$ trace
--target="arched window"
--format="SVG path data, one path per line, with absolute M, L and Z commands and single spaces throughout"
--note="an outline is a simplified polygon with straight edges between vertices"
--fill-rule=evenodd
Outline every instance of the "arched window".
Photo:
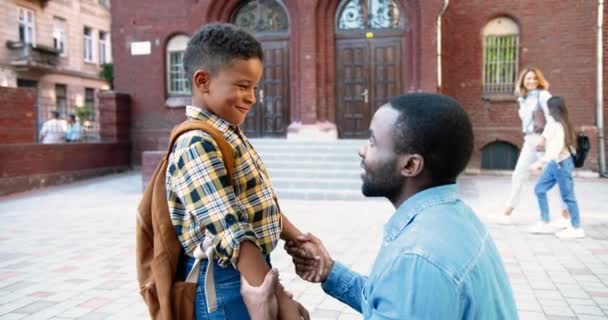
M 250 0 L 243 3 L 236 11 L 231 20 L 233 24 L 248 30 L 253 33 L 270 32 L 276 32 L 287 33 L 289 28 L 289 23 L 287 14 L 280 3 L 274 0 Z
M 189 38 L 184 35 L 176 35 L 168 41 L 166 50 L 167 68 L 167 91 L 170 96 L 189 95 L 191 93 L 188 79 L 185 74 L 183 63 L 183 57 Z
M 342 2 L 339 12 L 337 23 L 338 30 L 383 29 L 389 29 L 400 28 L 403 24 L 399 4 L 394 0 L 347 0 Z
M 518 149 L 512 144 L 500 141 L 496 141 L 486 145 L 482 149 L 482 156 L 481 167 L 482 169 L 501 170 L 513 170 L 515 167 L 519 153 Z
M 483 30 L 483 90 L 484 94 L 513 94 L 518 69 L 519 26 L 512 19 L 505 17 L 500 17 L 494 19 L 487 23 Z

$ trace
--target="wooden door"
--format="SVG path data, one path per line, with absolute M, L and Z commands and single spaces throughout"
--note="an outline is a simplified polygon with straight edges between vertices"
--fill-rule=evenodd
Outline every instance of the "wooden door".
M 262 41 L 263 48 L 265 57 L 263 74 L 258 89 L 256 103 L 250 111 L 242 127 L 246 135 L 250 137 L 271 136 L 281 137 L 286 135 L 286 130 L 289 119 L 289 77 L 288 68 L 289 64 L 288 45 L 288 40 L 282 40 L 280 41 Z
M 340 136 L 344 138 L 362 138 L 367 136 L 370 118 L 369 97 L 369 83 L 370 79 L 369 60 L 369 47 L 365 40 L 350 40 L 339 40 L 337 43 L 337 53 L 336 57 L 337 61 L 337 110 L 336 119 L 339 130 Z
M 392 97 L 402 93 L 402 84 L 401 77 L 402 69 L 401 38 L 397 37 L 369 39 L 338 39 L 336 47 L 337 53 L 336 57 L 337 93 L 337 122 L 340 138 L 364 138 L 368 136 L 369 125 L 374 112 Z

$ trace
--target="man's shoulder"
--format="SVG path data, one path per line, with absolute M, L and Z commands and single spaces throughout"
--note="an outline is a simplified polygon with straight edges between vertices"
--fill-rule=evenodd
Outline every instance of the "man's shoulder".
M 479 220 L 470 207 L 459 200 L 455 202 L 446 203 L 431 207 L 418 214 L 412 223 L 405 229 L 397 240 L 400 255 L 418 255 L 448 273 L 456 277 L 463 272 L 463 268 L 474 260 L 482 249 L 488 237 L 488 231 Z

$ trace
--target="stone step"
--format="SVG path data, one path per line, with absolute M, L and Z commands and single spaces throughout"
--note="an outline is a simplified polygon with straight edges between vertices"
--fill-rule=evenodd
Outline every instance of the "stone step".
M 351 163 L 359 163 L 361 158 L 353 153 L 315 153 L 293 152 L 289 153 L 283 152 L 279 153 L 269 152 L 260 152 L 259 154 L 264 162 L 270 161 L 281 162 L 291 162 L 295 161 L 302 162 L 309 162 L 324 163 L 328 162 Z
M 360 190 L 329 191 L 331 190 L 323 191 L 316 189 L 299 189 L 279 188 L 275 188 L 279 201 L 286 199 L 293 200 L 339 200 L 350 201 L 354 200 L 361 201 L 371 199 L 376 199 L 380 200 L 380 198 L 365 198 L 362 194 Z
M 312 178 L 296 178 L 292 177 L 276 178 L 271 176 L 271 180 L 274 187 L 278 189 L 315 189 L 321 191 L 345 191 L 350 190 L 357 191 L 361 189 L 361 185 L 362 183 L 360 179 L 332 179 L 324 178 L 326 179 Z
M 288 168 L 297 169 L 316 170 L 321 171 L 346 170 L 356 172 L 360 171 L 360 161 L 328 161 L 284 160 L 267 160 L 262 158 L 268 170 L 281 168 L 286 169 Z
M 292 178 L 296 179 L 301 178 L 330 179 L 341 179 L 360 180 L 360 168 L 348 170 L 342 168 L 333 170 L 328 170 L 324 168 L 318 169 L 285 168 L 277 166 L 270 167 L 266 166 L 271 179 L 286 178 Z
M 331 141 L 299 141 L 282 139 L 254 138 L 249 140 L 255 148 L 267 146 L 283 146 L 306 147 L 331 147 L 335 146 L 354 147 L 359 147 L 367 140 L 363 139 L 343 139 Z

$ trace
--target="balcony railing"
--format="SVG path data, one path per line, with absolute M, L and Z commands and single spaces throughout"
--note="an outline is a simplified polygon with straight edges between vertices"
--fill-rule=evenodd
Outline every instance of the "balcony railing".
M 59 52 L 53 48 L 42 46 L 33 46 L 27 43 L 16 41 L 7 41 L 6 45 L 11 53 L 11 59 L 10 64 L 14 66 L 18 66 L 43 69 L 52 69 L 56 68 L 59 62 Z

